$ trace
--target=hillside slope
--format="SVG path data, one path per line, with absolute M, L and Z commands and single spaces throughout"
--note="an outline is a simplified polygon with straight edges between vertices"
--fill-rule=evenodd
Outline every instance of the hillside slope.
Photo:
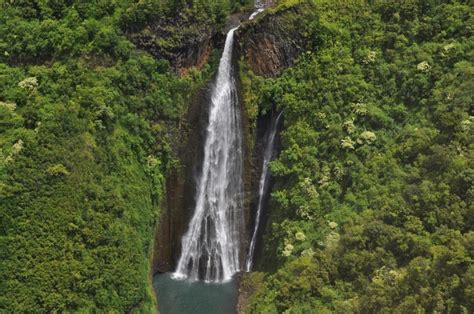
M 243 104 L 249 119 L 248 133 L 257 136 L 257 120 L 273 108 L 283 112 L 280 157 L 270 165 L 274 178 L 262 253 L 258 254 L 256 271 L 242 278 L 246 299 L 241 301 L 241 310 L 253 313 L 327 313 L 431 312 L 470 313 L 474 308 L 474 206 L 474 153 L 472 8 L 467 1 L 395 1 L 282 0 L 237 30 L 239 70 Z M 211 78 L 218 55 L 213 37 L 223 29 L 228 14 L 250 4 L 248 0 L 66 1 L 1 1 L 0 7 L 0 312 L 154 312 L 156 307 L 150 283 L 153 240 L 165 194 L 165 179 L 182 168 L 173 151 L 187 124 L 184 118 L 191 96 Z
M 151 282 L 150 262 L 154 233 L 163 194 L 163 179 L 176 164 L 171 149 L 173 135 L 180 131 L 180 122 L 192 92 L 211 76 L 210 66 L 187 69 L 183 76 L 178 76 L 172 53 L 186 45 L 201 29 L 192 27 L 189 22 L 200 25 L 202 29 L 221 29 L 227 15 L 247 1 L 216 1 L 211 4 L 201 1 L 42 1 L 28 0 L 24 1 L 2 1 L 0 5 L 0 297 L 0 312 L 102 312 L 155 311 Z M 164 52 L 162 58 L 137 49 L 132 42 L 134 35 L 143 32 L 151 33 L 166 28 L 168 36 L 149 45 Z M 186 36 L 182 36 L 184 29 L 167 25 L 171 21 L 188 26 Z M 188 58 L 187 67 L 199 65 Z M 160 32 L 153 37 L 160 39 Z
M 474 271 L 473 142 L 472 100 L 474 95 L 473 71 L 472 8 L 464 1 L 352 1 L 347 4 L 343 1 L 316 0 L 312 1 L 281 1 L 278 6 L 256 20 L 256 25 L 242 31 L 256 44 L 243 50 L 243 61 L 246 102 L 258 103 L 260 112 L 274 106 L 284 114 L 281 156 L 270 165 L 275 181 L 269 207 L 270 215 L 264 238 L 264 249 L 257 268 L 260 272 L 245 276 L 241 288 L 247 295 L 241 306 L 251 313 L 373 313 L 470 312 L 474 307 Z M 273 67 L 256 63 L 251 57 L 257 46 L 278 56 L 285 30 L 288 44 L 298 40 L 291 31 L 297 24 L 304 39 L 296 63 L 274 78 L 275 71 L 261 72 Z M 266 24 L 275 26 L 270 31 L 273 37 L 258 33 Z M 260 63 L 273 61 L 262 56 Z

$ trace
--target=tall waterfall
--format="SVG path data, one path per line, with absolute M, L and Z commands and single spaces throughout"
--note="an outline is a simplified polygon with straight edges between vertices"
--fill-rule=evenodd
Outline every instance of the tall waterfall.
M 264 154 L 261 176 L 259 182 L 259 187 L 257 209 L 255 220 L 255 224 L 250 245 L 249 250 L 247 257 L 245 269 L 247 272 L 251 271 L 259 227 L 261 218 L 263 203 L 264 198 L 268 189 L 269 180 L 270 174 L 269 169 L 269 163 L 273 156 L 275 138 L 278 127 L 279 122 L 282 112 L 281 112 L 275 117 L 277 118 L 272 118 L 270 128 L 266 138 L 266 144 Z
M 209 118 L 205 143 L 202 170 L 198 181 L 195 210 L 187 231 L 182 240 L 182 253 L 173 277 L 194 280 L 202 279 L 208 282 L 228 281 L 235 273 L 241 269 L 240 260 L 241 231 L 243 226 L 243 187 L 242 176 L 243 168 L 242 133 L 240 112 L 232 69 L 232 56 L 234 33 L 237 28 L 233 28 L 227 34 L 223 53 L 220 60 L 216 82 L 212 91 Z

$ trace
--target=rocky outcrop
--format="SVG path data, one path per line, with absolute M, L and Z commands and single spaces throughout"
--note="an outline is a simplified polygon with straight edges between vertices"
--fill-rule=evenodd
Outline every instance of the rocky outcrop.
M 277 76 L 286 68 L 292 65 L 294 61 L 304 49 L 304 39 L 302 33 L 304 27 L 301 23 L 298 17 L 303 9 L 301 6 L 295 6 L 290 8 L 272 13 L 263 13 L 255 19 L 244 24 L 239 30 L 237 34 L 237 40 L 239 44 L 239 52 L 255 74 L 267 77 Z
M 154 244 L 152 267 L 152 273 L 173 271 L 174 263 L 177 257 L 175 248 L 179 247 L 178 235 L 183 233 L 185 228 L 184 211 L 184 184 L 182 171 L 176 170 L 166 179 L 166 196 L 160 216 L 159 222 L 156 228 Z
M 149 24 L 142 29 L 138 31 L 128 33 L 128 37 L 138 48 L 146 51 L 152 55 L 157 59 L 164 59 L 169 61 L 172 67 L 176 69 L 178 73 L 183 74 L 191 67 L 201 68 L 207 61 L 211 52 L 223 39 L 222 35 L 215 26 L 196 20 L 192 17 L 183 14 L 175 17 Z

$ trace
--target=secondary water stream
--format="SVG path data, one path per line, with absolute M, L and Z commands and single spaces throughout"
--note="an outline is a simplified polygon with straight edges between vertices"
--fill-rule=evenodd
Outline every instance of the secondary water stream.
M 247 257 L 245 269 L 248 272 L 252 270 L 253 263 L 256 245 L 257 244 L 258 232 L 260 227 L 263 208 L 263 204 L 265 197 L 267 194 L 270 176 L 269 168 L 269 164 L 274 154 L 275 139 L 278 128 L 279 122 L 282 112 L 281 112 L 271 119 L 271 124 L 267 135 L 265 141 L 266 145 L 265 146 L 263 162 L 261 176 L 259 182 L 259 186 L 257 206 L 254 229 L 252 236 L 248 254 Z

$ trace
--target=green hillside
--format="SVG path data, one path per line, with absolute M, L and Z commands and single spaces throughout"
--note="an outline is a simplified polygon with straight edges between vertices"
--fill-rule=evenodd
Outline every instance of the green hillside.
M 155 60 L 150 55 L 135 48 L 126 35 L 129 28 L 140 29 L 148 23 L 180 13 L 182 18 L 191 16 L 212 25 L 221 21 L 237 3 L 217 0 L 211 7 L 199 0 L 193 3 L 164 1 L 137 2 L 133 1 L 0 1 L 0 289 L 0 312 L 21 313 L 64 311 L 98 312 L 108 311 L 125 312 L 134 309 L 151 312 L 154 306 L 151 288 L 150 262 L 153 234 L 163 193 L 163 177 L 175 162 L 170 149 L 171 134 L 177 129 L 191 93 L 210 73 L 209 67 L 180 78 L 165 60 Z
M 299 57 L 279 75 L 264 77 L 253 73 L 244 55 L 239 61 L 239 90 L 250 120 L 248 134 L 256 135 L 257 120 L 273 108 L 283 112 L 280 156 L 269 165 L 274 176 L 261 252 L 257 257 L 256 272 L 243 274 L 240 288 L 248 293 L 240 308 L 246 313 L 472 313 L 474 309 L 474 124 L 473 5 L 468 0 L 351 0 L 280 0 L 251 22 L 256 24 L 273 15 L 282 27 L 299 33 Z M 191 97 L 214 77 L 227 20 L 232 13 L 249 11 L 253 4 L 247 0 L 96 0 L 0 0 L 0 313 L 39 313 L 62 312 L 101 313 L 156 312 L 156 302 L 151 283 L 154 234 L 166 194 L 165 179 L 182 165 L 174 150 L 186 127 L 185 117 Z M 193 41 L 204 34 L 211 37 L 214 45 L 202 66 L 181 68 L 175 63 Z M 259 141 L 249 138 L 248 147 Z
M 465 1 L 318 1 L 311 2 L 284 1 L 278 9 L 283 19 L 292 20 L 293 11 L 287 9 L 294 5 L 303 6 L 304 29 L 299 30 L 306 38 L 305 50 L 295 65 L 278 78 L 265 79 L 247 74 L 252 81 L 251 97 L 257 98 L 263 111 L 274 104 L 284 113 L 281 156 L 270 167 L 276 178 L 269 208 L 271 212 L 265 238 L 265 251 L 258 267 L 263 272 L 247 276 L 244 286 L 257 292 L 250 298 L 247 310 L 254 313 L 445 313 L 467 313 L 473 310 L 474 256 L 473 147 L 474 123 L 472 104 L 474 93 L 473 68 L 472 7 Z

